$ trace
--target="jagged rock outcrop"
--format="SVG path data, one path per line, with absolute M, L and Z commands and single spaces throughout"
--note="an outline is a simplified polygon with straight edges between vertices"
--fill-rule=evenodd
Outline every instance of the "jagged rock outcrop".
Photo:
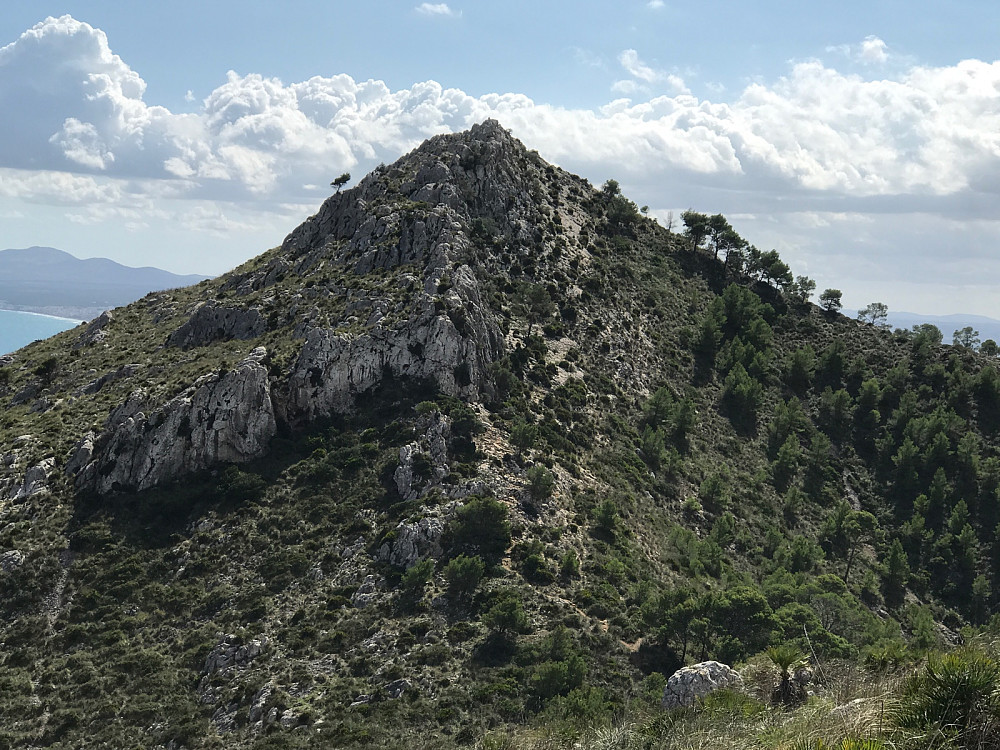
M 433 516 L 410 522 L 401 522 L 395 529 L 391 539 L 382 544 L 378 552 L 378 559 L 398 567 L 408 569 L 421 559 L 428 557 L 438 558 L 442 553 L 441 542 L 445 526 L 442 518 Z
M 393 474 L 393 479 L 400 497 L 404 500 L 415 500 L 446 477 L 449 473 L 448 452 L 448 442 L 451 430 L 451 421 L 447 416 L 435 412 L 421 418 L 417 428 L 425 430 L 421 438 L 400 448 L 398 465 Z
M 86 394 L 90 394 L 97 393 L 106 386 L 119 380 L 131 378 L 142 369 L 142 365 L 135 363 L 131 363 L 118 368 L 111 372 L 106 373 L 90 382 L 81 389 L 81 393 Z
M 74 348 L 79 348 L 85 346 L 89 346 L 101 343 L 106 339 L 108 334 L 106 329 L 114 319 L 114 314 L 110 311 L 104 311 L 100 315 L 93 319 L 74 344 Z
M 21 475 L 17 470 L 20 461 L 19 452 L 15 451 L 0 457 L 0 467 L 6 476 L 0 477 L 0 501 L 20 501 L 47 491 L 49 487 L 49 479 L 55 468 L 55 460 L 51 457 L 44 459 L 29 467 Z
M 91 450 L 91 459 L 77 474 L 77 487 L 104 493 L 128 489 L 142 490 L 222 462 L 244 462 L 264 454 L 277 428 L 265 364 L 266 350 L 260 346 L 231 371 L 203 376 L 183 393 L 147 414 L 148 398 L 144 392 L 137 391 L 109 417 L 104 431 L 89 447 L 85 438 L 69 462 L 74 467 L 82 462 L 82 451 Z
M 350 409 L 356 396 L 379 384 L 386 375 L 401 378 L 433 380 L 446 395 L 474 396 L 486 376 L 489 365 L 503 354 L 502 340 L 496 323 L 480 297 L 478 282 L 469 266 L 461 266 L 450 275 L 450 290 L 437 300 L 426 291 L 419 292 L 406 321 L 389 327 L 378 322 L 363 332 L 344 332 L 327 328 L 314 328 L 307 333 L 305 343 L 289 377 L 288 421 L 292 423 L 308 422 L 322 416 Z
M 664 690 L 661 706 L 666 709 L 693 706 L 697 700 L 721 689 L 741 689 L 743 682 L 739 674 L 729 666 L 716 661 L 706 661 L 679 669 L 670 677 Z
M 244 340 L 255 338 L 263 334 L 267 328 L 267 324 L 259 309 L 254 307 L 222 306 L 214 298 L 198 305 L 189 319 L 167 337 L 166 345 L 185 349 L 208 344 L 214 341 L 235 339 Z

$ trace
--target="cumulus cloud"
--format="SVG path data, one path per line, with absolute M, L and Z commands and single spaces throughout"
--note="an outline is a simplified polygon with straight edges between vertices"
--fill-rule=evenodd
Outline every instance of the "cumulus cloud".
M 683 79 L 679 76 L 655 69 L 641 60 L 636 50 L 628 49 L 619 53 L 618 62 L 632 78 L 616 81 L 612 86 L 612 92 L 628 95 L 641 94 L 649 94 L 653 84 L 665 84 L 669 90 L 679 93 L 688 91 Z
M 70 206 L 78 205 L 113 204 L 120 201 L 125 194 L 124 185 L 120 183 L 106 180 L 98 180 L 90 176 L 54 171 L 36 171 L 9 169 L 0 169 L 0 197 L 18 199 L 30 203 L 41 203 Z
M 1000 192 L 1000 116 L 995 85 L 1000 87 L 1000 65 L 970 60 L 945 68 L 914 67 L 894 80 L 844 75 L 818 61 L 801 62 L 776 82 L 752 84 L 730 102 L 716 103 L 693 96 L 678 78 L 647 64 L 633 48 L 621 52 L 618 62 L 631 77 L 614 85 L 616 93 L 633 98 L 652 84 L 671 87 L 674 93 L 641 100 L 620 99 L 597 110 L 570 110 L 535 102 L 520 94 L 473 96 L 430 81 L 393 91 L 382 81 L 357 81 L 345 74 L 288 84 L 256 74 L 229 73 L 226 81 L 207 96 L 197 112 L 180 115 L 144 102 L 145 81 L 110 50 L 105 33 L 67 16 L 45 20 L 0 51 L 0 100 L 9 137 L 0 140 L 0 167 L 104 175 L 123 179 L 180 181 L 194 198 L 304 200 L 303 185 L 327 184 L 329 174 L 392 159 L 430 135 L 461 129 L 488 116 L 498 117 L 533 147 L 544 148 L 549 157 L 655 175 L 678 170 L 745 181 L 761 189 L 800 189 L 840 195 L 950 194 L 967 189 Z M 885 43 L 873 36 L 864 43 L 873 62 L 885 53 Z
M 290 83 L 259 75 L 232 73 L 190 113 L 178 114 L 144 101 L 146 82 L 111 50 L 104 32 L 66 16 L 42 22 L 0 50 L 0 107 L 4 113 L 4 138 L 0 140 L 0 198 L 86 207 L 74 212 L 78 221 L 122 221 L 138 228 L 156 218 L 150 195 L 209 207 L 188 217 L 194 227 L 217 233 L 234 225 L 221 220 L 216 205 L 271 207 L 315 203 L 317 189 L 342 171 L 362 173 L 381 161 L 391 161 L 429 136 L 462 129 L 493 116 L 548 159 L 600 180 L 616 175 L 655 209 L 705 205 L 709 210 L 740 210 L 767 237 L 765 219 L 786 211 L 789 203 L 829 224 L 822 229 L 835 232 L 843 223 L 828 217 L 870 214 L 990 218 L 1000 183 L 1000 64 L 968 60 L 946 67 L 913 67 L 876 79 L 841 72 L 817 60 L 795 64 L 777 81 L 755 83 L 719 102 L 698 98 L 678 78 L 644 61 L 636 50 L 624 50 L 617 60 L 629 78 L 614 85 L 618 98 L 595 110 L 568 109 L 539 102 L 517 93 L 476 96 L 429 81 L 394 90 L 382 82 L 337 75 Z M 869 36 L 852 54 L 875 65 L 886 61 L 889 51 L 883 40 Z M 793 223 L 784 227 L 809 248 L 808 228 Z M 221 213 L 244 221 L 251 211 Z M 734 205 L 718 205 L 722 195 Z
M 826 47 L 826 50 L 842 56 L 853 62 L 865 65 L 885 65 L 890 59 L 889 47 L 885 41 L 874 35 L 869 35 L 859 44 L 845 44 Z
M 456 13 L 445 3 L 431 3 L 425 2 L 414 8 L 418 13 L 431 16 L 450 16 L 461 15 Z
M 868 63 L 883 63 L 887 61 L 888 57 L 888 49 L 886 43 L 881 39 L 875 36 L 868 36 L 862 43 L 860 49 L 860 56 L 862 60 Z

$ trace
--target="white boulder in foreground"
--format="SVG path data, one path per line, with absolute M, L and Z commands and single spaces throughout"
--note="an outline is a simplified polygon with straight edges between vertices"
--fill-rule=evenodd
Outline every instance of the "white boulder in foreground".
M 721 689 L 741 689 L 743 684 L 740 675 L 730 667 L 717 661 L 707 661 L 685 667 L 677 671 L 670 677 L 664 690 L 661 706 L 666 709 L 693 706 L 697 700 Z

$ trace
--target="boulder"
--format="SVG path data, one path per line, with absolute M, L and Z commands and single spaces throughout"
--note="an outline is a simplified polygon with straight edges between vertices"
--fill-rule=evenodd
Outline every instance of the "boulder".
M 666 709 L 693 706 L 697 700 L 721 689 L 741 689 L 743 685 L 740 675 L 730 667 L 717 661 L 707 661 L 685 667 L 677 671 L 670 677 L 664 690 L 661 706 Z
M 223 635 L 217 645 L 210 651 L 203 668 L 203 674 L 210 675 L 221 672 L 225 672 L 236 667 L 244 667 L 260 655 L 269 643 L 269 639 L 265 636 L 253 639 L 244 644 L 236 635 Z
M 18 550 L 8 550 L 0 555 L 0 570 L 7 573 L 11 572 L 22 565 L 25 559 L 25 555 Z
M 272 694 L 273 690 L 271 684 L 266 684 L 257 691 L 252 699 L 248 715 L 248 720 L 252 725 L 263 719 L 265 706 Z
M 30 467 L 20 476 L 12 472 L 4 477 L 0 477 L 0 501 L 8 500 L 21 501 L 48 491 L 48 480 L 55 467 L 55 459 L 47 458 Z M 6 464 L 9 459 L 11 469 L 16 467 L 17 459 L 11 457 L 17 454 L 8 454 L 2 463 Z
M 405 679 L 397 679 L 385 685 L 386 694 L 392 699 L 398 699 L 404 692 L 412 687 L 411 683 Z
M 239 706 L 236 702 L 232 702 L 223 706 L 219 706 L 213 713 L 210 720 L 216 731 L 220 733 L 226 733 L 233 732 L 236 728 L 236 719 Z
M 380 597 L 378 590 L 378 583 L 375 575 L 367 575 L 358 589 L 351 598 L 354 606 L 360 609 L 366 608 L 377 601 Z
M 142 365 L 134 363 L 125 365 L 115 370 L 107 373 L 93 380 L 84 386 L 80 391 L 84 394 L 93 394 L 98 392 L 107 385 L 121 379 L 134 377 L 133 376 L 142 369 Z

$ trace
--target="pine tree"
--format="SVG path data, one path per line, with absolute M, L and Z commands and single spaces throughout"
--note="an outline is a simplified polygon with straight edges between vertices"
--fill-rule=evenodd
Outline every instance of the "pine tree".
M 895 538 L 890 546 L 888 558 L 886 562 L 886 572 L 883 583 L 883 592 L 887 604 L 891 606 L 898 606 L 902 604 L 905 593 L 905 587 L 910 575 L 908 560 L 899 538 Z

